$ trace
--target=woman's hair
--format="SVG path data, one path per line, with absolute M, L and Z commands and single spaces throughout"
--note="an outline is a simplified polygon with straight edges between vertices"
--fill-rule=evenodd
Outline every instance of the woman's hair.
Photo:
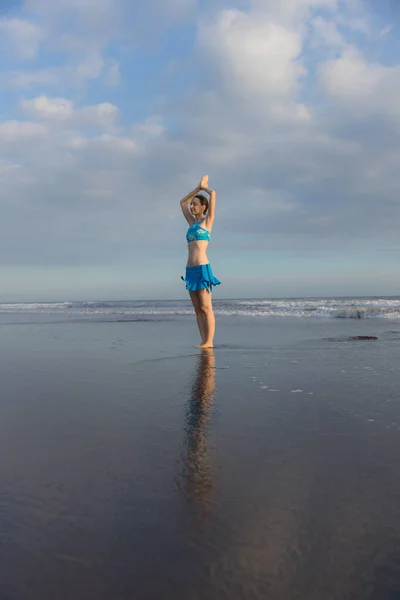
M 206 207 L 203 213 L 205 215 L 208 210 L 209 204 L 208 198 L 201 194 L 197 194 L 193 197 L 196 198 L 200 201 L 200 203 L 201 205 Z

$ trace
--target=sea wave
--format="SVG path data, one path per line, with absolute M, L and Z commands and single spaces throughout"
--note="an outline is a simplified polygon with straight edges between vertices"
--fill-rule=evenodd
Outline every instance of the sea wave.
M 216 315 L 244 317 L 270 318 L 359 319 L 386 319 L 395 320 L 400 319 L 400 298 L 325 298 L 274 299 L 214 300 L 214 308 Z M 46 314 L 85 317 L 95 316 L 127 319 L 128 317 L 165 318 L 189 315 L 193 315 L 193 308 L 189 300 L 141 301 L 96 301 L 86 300 L 82 301 L 14 303 L 0 303 L 0 313 L 27 314 Z

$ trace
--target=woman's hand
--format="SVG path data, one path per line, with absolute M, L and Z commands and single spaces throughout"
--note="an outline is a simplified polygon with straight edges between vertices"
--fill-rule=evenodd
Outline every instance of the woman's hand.
M 204 175 L 201 180 L 200 183 L 200 189 L 208 188 L 208 175 Z

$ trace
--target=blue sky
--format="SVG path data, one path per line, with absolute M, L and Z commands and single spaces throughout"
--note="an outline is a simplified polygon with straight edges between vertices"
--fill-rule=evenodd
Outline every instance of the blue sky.
M 126 0 L 6 0 L 0 10 L 0 200 L 2 216 L 0 223 L 0 301 L 36 300 L 186 298 L 182 275 L 186 264 L 185 221 L 180 212 L 179 201 L 206 172 L 217 193 L 217 213 L 208 254 L 215 273 L 224 283 L 215 293 L 220 298 L 296 296 L 399 295 L 400 157 L 400 13 L 389 0 L 381 2 L 354 0 L 186 0 L 133 2 Z

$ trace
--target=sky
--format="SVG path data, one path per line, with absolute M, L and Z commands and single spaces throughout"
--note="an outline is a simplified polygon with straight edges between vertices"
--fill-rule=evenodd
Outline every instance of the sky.
M 222 282 L 213 295 L 218 298 L 400 295 L 400 6 L 397 0 L 115 0 L 1 0 L 0 15 L 0 302 L 31 301 L 187 298 L 182 276 L 187 261 L 186 224 L 178 203 L 206 174 L 217 195 L 216 215 L 208 255 L 215 274 Z

